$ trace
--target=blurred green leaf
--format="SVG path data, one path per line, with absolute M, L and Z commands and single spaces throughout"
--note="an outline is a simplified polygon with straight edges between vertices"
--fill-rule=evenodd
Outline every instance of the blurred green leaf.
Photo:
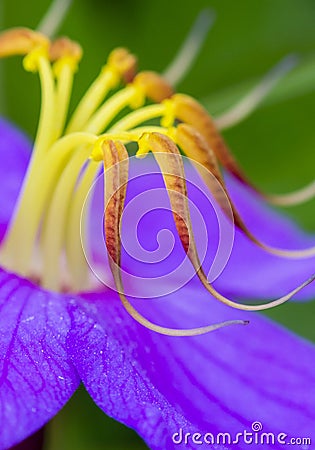
M 48 426 L 45 450 L 120 450 L 124 449 L 133 450 L 145 450 L 147 447 L 134 431 L 126 427 L 105 415 L 94 403 L 84 388 L 81 386 L 63 409 L 51 422 Z

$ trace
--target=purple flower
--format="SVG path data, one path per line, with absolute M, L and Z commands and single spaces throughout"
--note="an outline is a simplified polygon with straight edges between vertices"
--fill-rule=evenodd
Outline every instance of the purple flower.
M 25 216 L 28 220 L 19 223 L 16 233 L 18 240 L 9 245 L 7 240 L 19 210 L 14 208 L 17 202 L 26 171 L 39 177 L 33 157 L 30 169 L 29 161 L 31 146 L 25 137 L 5 120 L 0 121 L 0 203 L 1 257 L 5 267 L 0 270 L 0 368 L 0 448 L 5 449 L 19 442 L 42 426 L 60 410 L 82 381 L 96 404 L 108 415 L 135 429 L 151 449 L 192 448 L 244 448 L 243 438 L 237 433 L 252 433 L 257 440 L 261 423 L 266 434 L 264 448 L 280 448 L 292 438 L 306 438 L 305 448 L 314 449 L 315 393 L 314 346 L 267 319 L 249 312 L 236 312 L 213 299 L 187 265 L 175 278 L 169 277 L 163 285 L 152 282 L 147 300 L 139 295 L 132 304 L 148 319 L 171 328 L 187 328 L 230 320 L 240 319 L 251 322 L 247 327 L 229 327 L 202 336 L 186 337 L 163 336 L 144 327 L 131 318 L 124 309 L 115 290 L 94 283 L 94 290 L 75 288 L 86 275 L 86 266 L 71 267 L 72 273 L 59 273 L 59 266 L 51 266 L 46 254 L 54 256 L 58 226 L 62 228 L 66 240 L 69 224 L 71 232 L 77 230 L 79 222 L 71 229 L 71 217 L 66 224 L 62 223 L 62 207 L 66 192 L 61 197 L 51 193 L 51 203 L 44 208 L 31 251 L 24 247 L 24 237 L 32 235 L 32 222 L 38 211 L 41 185 L 37 185 Z M 313 273 L 314 258 L 290 260 L 270 255 L 243 236 L 237 229 L 232 253 L 225 269 L 215 283 L 216 289 L 226 295 L 256 299 L 286 294 Z M 131 252 L 122 252 L 122 268 L 133 275 L 161 279 L 171 271 L 185 256 L 172 216 L 172 211 L 154 211 L 139 221 L 137 230 L 140 244 L 153 254 L 156 249 L 156 233 L 161 227 L 170 229 L 175 239 L 172 255 L 155 264 L 149 261 L 134 258 L 138 242 L 130 237 L 130 222 L 126 220 L 122 234 Z M 286 219 L 269 210 L 253 193 L 230 179 L 229 190 L 249 229 L 254 229 L 260 239 L 282 248 L 302 248 L 312 244 L 312 240 Z M 138 213 L 132 202 L 143 193 L 149 193 L 141 203 L 151 211 L 154 191 L 162 188 L 167 196 L 162 177 L 155 162 L 148 158 L 132 165 L 128 187 L 125 212 L 130 211 L 130 220 Z M 206 249 L 204 260 L 206 270 L 219 237 L 214 215 L 208 210 L 208 199 L 193 185 L 197 173 L 187 167 L 189 198 L 201 210 L 207 229 L 212 229 L 214 245 Z M 105 247 L 96 231 L 100 229 L 99 210 L 94 206 L 90 218 L 90 241 L 84 242 L 95 269 L 102 263 Z M 63 97 L 59 97 L 58 115 L 53 116 L 58 125 L 37 136 L 34 150 L 50 148 L 49 133 L 52 140 L 58 141 L 58 133 L 63 127 L 62 115 Z M 42 75 L 48 68 L 42 54 L 31 52 L 25 64 L 29 68 L 39 67 Z M 305 299 L 313 298 L 315 286 L 311 284 L 298 294 Z M 142 288 L 131 280 L 125 286 L 127 291 L 132 293 Z M 46 123 L 52 111 L 44 106 L 42 122 Z M 61 71 L 70 67 L 60 65 L 56 76 L 59 83 L 62 78 Z M 42 159 L 39 166 L 53 170 L 54 159 L 47 166 Z M 82 162 L 74 180 L 76 184 L 82 175 Z M 58 187 L 66 170 L 56 173 Z M 197 245 L 202 237 L 199 227 L 195 232 Z M 53 234 L 49 234 L 51 217 L 55 219 Z M 47 170 L 44 174 L 42 190 L 50 175 Z M 60 208 L 55 215 L 50 212 L 55 203 Z M 97 205 L 97 189 L 90 205 Z M 97 145 L 91 154 L 97 159 Z M 34 257 L 33 251 L 41 250 L 39 257 Z M 69 262 L 73 255 L 67 247 Z M 78 115 L 74 120 L 80 122 L 83 116 Z M 69 200 L 77 201 L 75 192 Z M 218 438 L 217 433 L 230 433 Z M 57 54 L 57 62 L 63 59 Z

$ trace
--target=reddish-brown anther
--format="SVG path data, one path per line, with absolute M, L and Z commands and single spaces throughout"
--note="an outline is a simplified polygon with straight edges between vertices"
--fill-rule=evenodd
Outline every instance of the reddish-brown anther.
M 315 192 L 315 183 L 313 182 L 306 186 L 287 194 L 266 194 L 260 191 L 248 178 L 239 165 L 237 161 L 228 147 L 218 129 L 214 121 L 205 108 L 193 98 L 184 94 L 176 94 L 172 97 L 174 116 L 183 122 L 191 125 L 203 135 L 207 142 L 209 147 L 213 150 L 217 158 L 221 165 L 243 184 L 251 188 L 259 195 L 272 204 L 284 206 L 288 206 L 305 202 L 314 196 Z
M 105 218 L 104 222 L 105 232 L 105 240 L 111 268 L 116 284 L 119 284 L 120 274 L 119 276 L 120 256 L 120 224 L 125 200 L 128 178 L 128 154 L 126 149 L 122 143 L 109 140 L 102 144 L 105 175 Z
M 117 71 L 126 84 L 130 82 L 134 79 L 136 73 L 137 67 L 137 58 L 126 49 L 121 47 L 120 47 L 113 50 L 110 54 L 108 58 L 108 65 L 112 68 Z
M 172 96 L 173 94 L 173 90 L 166 80 L 164 79 L 158 74 L 152 71 L 144 71 L 137 74 L 134 79 L 134 84 L 139 86 L 144 90 L 145 96 L 154 102 L 158 103 Z
M 102 143 L 104 166 L 105 170 L 104 174 L 105 182 L 105 238 L 109 259 L 110 266 L 118 293 L 122 303 L 132 317 L 144 326 L 156 332 L 167 335 L 178 336 L 191 336 L 205 333 L 225 326 L 237 324 L 245 324 L 248 323 L 240 320 L 229 321 L 203 327 L 190 329 L 178 329 L 166 328 L 156 324 L 148 320 L 140 314 L 129 302 L 124 293 L 123 284 L 121 274 L 121 250 L 120 227 L 124 206 L 128 176 L 128 156 L 125 147 L 119 142 L 109 140 Z M 154 139 L 160 140 L 160 135 L 152 137 Z M 175 145 L 170 140 L 171 146 Z M 174 181 L 173 175 L 170 180 Z M 176 188 L 176 181 L 174 185 Z
M 259 246 L 264 246 L 252 234 L 248 229 L 241 218 L 235 207 L 227 189 L 214 153 L 205 140 L 202 135 L 191 126 L 186 124 L 180 124 L 175 131 L 177 143 L 188 157 L 197 162 L 196 168 L 210 191 L 220 207 L 231 221 L 234 219 L 236 225 L 244 232 L 247 237 Z
M 266 244 L 256 237 L 253 232 L 249 230 L 236 208 L 229 194 L 217 163 L 214 153 L 202 135 L 191 126 L 186 124 L 180 124 L 174 131 L 177 144 L 179 145 L 187 156 L 199 163 L 196 167 L 202 178 L 217 202 L 229 219 L 234 220 L 237 227 L 255 244 L 271 254 L 291 258 L 298 258 L 304 255 L 312 255 L 315 251 L 314 247 L 303 250 L 290 250 L 282 249 Z M 202 166 L 207 170 L 202 170 Z
M 79 61 L 82 56 L 82 49 L 80 45 L 76 42 L 71 40 L 66 37 L 62 37 L 52 42 L 52 43 L 49 49 L 49 56 L 51 61 L 55 61 L 65 57 L 73 58 L 74 60 Z
M 140 145 L 146 141 L 144 145 L 151 149 L 158 164 L 161 170 L 166 188 L 169 196 L 172 211 L 177 231 L 185 251 L 188 254 L 194 250 L 194 245 L 191 245 L 191 239 L 193 239 L 187 197 L 187 192 L 183 162 L 179 151 L 175 143 L 168 137 L 159 133 L 146 133 L 140 140 Z
M 175 116 L 181 121 L 191 125 L 202 134 L 209 146 L 214 152 L 219 162 L 239 180 L 247 184 L 246 177 L 242 172 L 238 165 L 238 164 L 234 157 L 228 148 L 223 138 L 217 128 L 212 118 L 202 105 L 190 96 L 183 94 L 175 94 L 172 98 L 174 104 Z
M 29 53 L 33 50 L 38 47 L 43 46 L 48 48 L 49 42 L 48 38 L 42 34 L 38 32 L 31 30 L 27 28 L 14 28 L 6 31 L 0 34 L 0 57 L 4 57 L 16 55 L 25 55 Z
M 218 165 L 217 160 L 213 151 L 209 146 L 201 134 L 192 126 L 182 123 L 174 131 L 176 141 L 179 146 L 190 159 L 197 162 L 195 166 L 197 170 L 220 207 L 231 221 L 233 221 L 233 215 L 237 225 L 238 225 L 238 214 L 234 209 Z

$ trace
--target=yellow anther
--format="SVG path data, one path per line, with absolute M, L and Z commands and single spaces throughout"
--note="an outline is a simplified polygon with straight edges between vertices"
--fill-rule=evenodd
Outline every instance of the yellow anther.
M 151 132 L 145 132 L 139 137 L 138 142 L 138 150 L 135 156 L 139 158 L 146 156 L 149 151 L 156 152 L 154 151 L 160 152 L 165 142 L 169 142 L 171 140 L 176 145 L 176 140 L 172 138 L 176 136 L 176 128 L 173 127 L 166 130 L 160 129 L 162 130 L 158 132 L 155 131 Z M 162 139 L 159 138 L 162 137 Z
M 54 73 L 58 78 L 62 69 L 66 65 L 70 66 L 72 71 L 75 72 L 77 69 L 78 63 L 82 57 L 82 51 L 81 46 L 77 43 L 65 37 L 63 37 L 54 41 L 51 45 L 49 49 L 49 57 L 51 61 L 55 62 L 54 67 Z
M 139 138 L 139 132 L 135 130 L 129 132 L 105 133 L 101 135 L 97 139 L 94 144 L 89 158 L 97 162 L 103 160 L 103 152 L 102 147 L 104 142 L 110 140 L 117 141 L 121 141 L 125 143 L 132 142 L 137 142 Z
M 108 139 L 103 136 L 100 136 L 96 141 L 93 146 L 89 159 L 93 160 L 97 162 L 102 161 L 103 159 L 103 143 L 108 140 Z
M 165 111 L 163 117 L 162 117 L 160 122 L 162 127 L 168 128 L 173 126 L 174 123 L 176 118 L 176 108 L 173 99 L 167 99 L 162 102 L 165 107 Z
M 99 79 L 106 79 L 106 84 L 109 89 L 115 88 L 122 80 L 126 83 L 130 83 L 133 79 L 135 75 L 136 71 L 137 61 L 136 57 L 132 54 L 126 49 L 122 48 L 115 48 L 110 54 L 108 58 L 107 62 L 103 67 L 101 71 Z
M 146 72 L 141 72 L 135 76 L 133 83 L 134 85 L 142 88 L 145 93 L 146 97 L 154 102 L 158 103 L 162 101 L 167 98 L 171 97 L 173 93 L 173 89 L 161 76 L 154 72 L 148 71 L 144 71 Z
M 150 133 L 143 133 L 141 137 L 139 138 L 138 143 L 138 150 L 136 153 L 136 157 L 140 159 L 145 157 L 151 149 L 150 142 Z
M 33 72 L 37 72 L 39 68 L 39 63 L 40 59 L 45 58 L 43 59 L 48 59 L 48 48 L 45 46 L 39 46 L 26 55 L 23 60 L 23 66 L 26 71 Z
M 0 58 L 9 56 L 18 55 L 26 55 L 31 52 L 38 47 L 43 47 L 48 48 L 49 44 L 48 38 L 42 34 L 26 28 L 14 28 L 4 32 L 0 34 Z
M 115 74 L 116 74 L 119 80 L 122 78 L 126 84 L 132 81 L 135 75 L 136 71 L 137 62 L 137 58 L 126 49 L 124 48 L 116 48 L 109 55 L 107 64 L 104 69 L 109 70 Z

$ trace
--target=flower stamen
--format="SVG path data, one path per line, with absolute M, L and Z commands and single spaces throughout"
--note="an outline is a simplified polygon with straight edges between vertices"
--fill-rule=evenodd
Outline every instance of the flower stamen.
M 121 252 L 120 227 L 126 194 L 126 190 L 128 179 L 128 154 L 125 148 L 120 142 L 108 141 L 104 141 L 103 145 L 103 149 L 105 181 L 105 218 L 104 222 L 106 245 L 109 257 L 109 262 L 119 296 L 123 305 L 129 314 L 139 323 L 149 329 L 158 333 L 170 336 L 194 336 L 204 334 L 226 326 L 238 324 L 245 325 L 249 322 L 240 320 L 234 320 L 197 328 L 189 329 L 183 329 L 167 328 L 153 323 L 141 315 L 131 304 L 125 296 L 123 286 L 121 275 Z M 139 140 L 143 143 L 146 137 Z
M 172 95 L 172 89 L 159 75 L 152 72 L 142 72 L 135 76 L 133 82 L 128 86 L 112 96 L 92 117 L 88 122 L 85 129 L 90 132 L 97 133 L 102 131 L 124 107 L 141 108 L 144 103 L 146 98 L 156 101 L 160 101 Z M 101 159 L 94 154 L 92 157 L 95 161 L 89 161 L 81 178 L 79 181 L 70 204 L 69 205 L 66 246 L 67 259 L 70 263 L 69 266 L 76 285 L 81 285 L 87 277 L 83 275 L 86 264 L 84 255 L 79 238 L 79 227 L 81 215 L 81 210 L 90 188 L 99 170 L 99 165 L 94 162 Z M 106 134 L 110 140 L 112 134 L 120 134 L 119 138 L 126 142 L 132 140 L 136 141 L 142 133 L 143 129 L 137 130 L 129 130 L 129 133 L 121 135 L 127 130 L 118 123 L 107 130 Z M 70 235 L 75 236 L 70 239 Z
M 199 260 L 191 222 L 183 162 L 179 148 L 194 161 L 206 168 L 218 183 L 219 191 L 204 173 L 200 173 L 216 201 L 229 218 L 256 244 L 268 251 L 281 256 L 298 257 L 313 256 L 315 248 L 298 251 L 288 251 L 267 246 L 254 237 L 246 227 L 230 199 L 218 162 L 244 181 L 236 161 L 228 149 L 213 120 L 197 101 L 183 94 L 175 94 L 167 81 L 154 72 L 136 72 L 136 58 L 122 47 L 113 51 L 101 72 L 81 100 L 67 125 L 68 110 L 74 75 L 82 55 L 81 46 L 65 37 L 52 42 L 39 33 L 24 29 L 15 29 L 0 35 L 0 56 L 23 54 L 25 69 L 39 74 L 42 93 L 40 118 L 33 153 L 18 201 L 1 249 L 0 260 L 5 267 L 40 283 L 44 288 L 57 291 L 64 290 L 77 291 L 87 289 L 90 274 L 81 243 L 81 236 L 85 247 L 88 228 L 85 216 L 81 221 L 82 208 L 85 203 L 90 207 L 88 194 L 103 161 L 105 173 L 105 238 L 112 274 L 122 303 L 132 317 L 146 327 L 159 333 L 174 336 L 189 336 L 202 334 L 227 325 L 248 323 L 241 320 L 230 321 L 203 327 L 186 330 L 167 328 L 154 324 L 141 315 L 131 304 L 124 293 L 121 271 L 121 251 L 120 228 L 124 207 L 128 177 L 128 153 L 125 145 L 132 141 L 138 143 L 137 157 L 143 157 L 151 150 L 161 170 L 169 198 L 178 235 L 196 274 L 207 291 L 220 301 L 237 309 L 255 311 L 270 308 L 285 302 L 315 279 L 315 275 L 286 295 L 267 304 L 257 305 L 242 305 L 222 295 L 209 283 Z M 127 84 L 108 98 L 110 91 Z M 157 118 L 161 125 L 153 123 Z
M 24 59 L 23 64 L 25 70 L 32 72 L 38 72 L 39 74 L 41 86 L 41 105 L 39 122 L 33 150 L 34 154 L 32 161 L 32 167 L 39 163 L 44 153 L 48 151 L 49 147 L 52 143 L 54 138 L 53 127 L 56 112 L 55 107 L 55 103 L 56 97 L 54 76 L 49 59 L 48 50 L 44 47 L 39 47 L 30 52 Z
M 233 218 L 237 227 L 256 245 L 268 252 L 277 256 L 295 259 L 307 258 L 315 255 L 315 247 L 311 247 L 306 249 L 296 250 L 281 249 L 267 244 L 258 239 L 247 227 L 237 210 L 231 198 L 227 189 L 222 175 L 216 159 L 214 153 L 205 140 L 202 135 L 197 132 L 195 128 L 186 124 L 179 124 L 178 127 L 173 129 L 172 134 L 173 141 L 177 143 L 189 158 L 198 162 L 196 168 L 202 178 L 210 191 L 228 218 L 231 219 L 230 210 L 226 211 L 225 207 L 227 202 L 222 199 L 222 194 L 227 197 L 233 213 Z M 216 182 L 214 185 L 212 176 L 209 178 L 209 173 L 214 176 L 216 180 L 220 183 L 222 190 L 218 191 Z M 199 170 L 201 166 L 206 168 L 207 172 Z
M 26 55 L 38 47 L 46 47 L 48 50 L 49 44 L 49 40 L 46 36 L 39 32 L 36 32 L 27 28 L 21 28 L 13 28 L 1 33 L 0 38 L 0 58 L 11 56 L 20 55 Z
M 179 150 L 173 141 L 165 135 L 158 133 L 146 133 L 139 139 L 139 155 L 145 155 L 150 149 L 160 167 L 169 197 L 173 214 L 175 225 L 183 247 L 192 264 L 199 279 L 210 294 L 223 303 L 231 307 L 242 310 L 251 311 L 258 311 L 272 308 L 286 302 L 315 279 L 315 274 L 289 293 L 271 302 L 259 305 L 246 305 L 237 303 L 219 293 L 208 281 L 200 262 L 194 237 L 189 209 L 185 174 L 182 159 Z
M 79 61 L 81 60 L 82 54 L 82 49 L 77 43 L 66 38 L 61 38 L 54 41 L 50 47 L 49 57 L 52 62 L 54 62 L 53 69 L 56 79 L 56 105 L 55 109 L 56 113 L 54 128 L 54 138 L 55 140 L 59 138 L 63 131 L 67 116 L 72 89 L 74 75 L 77 70 Z
M 206 111 L 195 99 L 183 94 L 175 94 L 170 99 L 166 99 L 159 105 L 151 105 L 129 114 L 118 122 L 113 128 L 117 130 L 122 128 L 126 129 L 130 126 L 136 126 L 142 121 L 153 119 L 151 118 L 161 117 L 161 125 L 164 127 L 169 127 L 173 125 L 176 119 L 182 121 L 184 126 L 180 124 L 173 129 L 173 137 L 176 142 L 176 136 L 182 143 L 181 148 L 188 157 L 198 162 L 208 169 L 217 178 L 229 199 L 232 207 L 235 223 L 255 245 L 276 256 L 295 259 L 308 258 L 315 255 L 315 246 L 305 249 L 297 250 L 281 249 L 267 244 L 258 239 L 246 226 L 236 209 L 228 193 L 217 163 L 216 158 L 220 161 L 223 167 L 227 169 L 240 180 L 244 180 L 243 176 L 240 172 L 236 161 L 228 149 L 213 120 Z M 206 184 L 212 193 L 216 195 L 217 193 L 213 192 L 213 187 L 210 179 L 205 179 Z M 313 185 L 308 189 L 313 191 Z M 165 134 L 171 134 L 166 131 Z M 191 125 L 189 129 L 187 125 Z

